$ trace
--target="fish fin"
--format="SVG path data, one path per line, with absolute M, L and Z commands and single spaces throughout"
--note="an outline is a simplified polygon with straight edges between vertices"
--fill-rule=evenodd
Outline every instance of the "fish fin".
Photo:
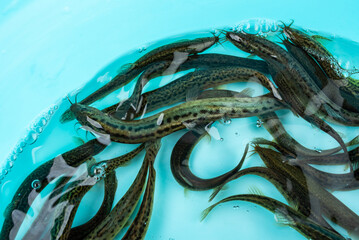
M 117 74 L 121 74 L 119 75 L 125 74 L 127 73 L 135 67 L 135 64 L 133 63 L 128 63 L 123 65 L 117 70 Z
M 251 54 L 246 57 L 247 58 L 252 59 L 256 57 L 256 55 L 255 54 Z
M 325 109 L 328 114 L 329 115 L 335 117 L 333 118 L 341 119 L 344 123 L 346 120 L 346 119 L 342 117 L 339 113 L 336 112 L 330 107 L 326 104 L 323 104 Z
M 295 222 L 289 215 L 284 213 L 282 209 L 276 209 L 274 215 L 276 222 L 282 225 L 295 225 Z
M 227 185 L 223 185 L 223 184 L 219 186 L 215 188 L 214 187 L 212 194 L 210 196 L 208 201 L 210 202 L 211 201 L 217 196 L 219 192 L 223 190 L 227 190 L 229 187 Z
M 264 196 L 263 192 L 256 186 L 250 186 L 248 189 L 249 193 L 254 195 L 263 196 Z
M 226 185 L 225 185 L 220 189 L 223 190 L 228 190 L 230 188 Z
M 357 136 L 351 140 L 351 141 L 346 144 L 349 146 L 351 146 L 359 144 L 359 135 Z
M 346 134 L 342 132 L 338 131 L 337 130 L 338 135 L 342 138 L 346 138 Z
M 207 217 L 210 212 L 217 204 L 214 204 L 209 207 L 202 211 L 201 216 L 201 220 L 200 220 L 201 222 Z
M 242 98 L 245 97 L 252 97 L 254 94 L 254 89 L 250 88 L 246 88 L 241 91 L 242 92 L 235 93 L 234 97 Z
M 332 39 L 319 35 L 312 35 L 311 38 L 313 38 L 313 39 L 318 41 L 319 40 L 333 41 L 332 40 Z
M 187 198 L 188 196 L 189 189 L 185 188 L 184 189 L 184 197 Z
M 69 110 L 67 110 L 61 115 L 60 120 L 60 121 L 62 124 L 73 120 L 75 119 L 75 116 L 73 112 L 68 109 Z
M 84 144 L 85 142 L 81 137 L 73 136 L 72 138 L 73 142 L 74 142 L 79 146 Z

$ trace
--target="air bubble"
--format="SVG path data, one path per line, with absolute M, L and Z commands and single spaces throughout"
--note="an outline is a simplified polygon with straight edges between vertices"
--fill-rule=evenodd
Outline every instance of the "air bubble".
M 259 24 L 255 21 L 251 20 L 252 21 L 248 21 L 250 22 L 246 24 L 243 30 L 247 33 L 250 34 L 258 34 L 260 30 L 260 28 Z
M 39 120 L 38 125 L 38 126 L 43 127 L 47 124 L 47 121 L 45 117 L 43 117 Z
M 232 120 L 230 119 L 224 119 L 224 124 L 228 125 L 231 124 Z
M 52 115 L 54 112 L 51 108 L 48 112 L 49 115 Z
M 262 126 L 263 123 L 259 118 L 256 123 L 256 127 L 259 128 Z
M 279 28 L 278 26 L 279 25 L 275 23 L 275 24 L 272 25 L 271 30 L 273 32 L 277 32 Z
M 38 189 L 41 188 L 41 181 L 37 179 L 35 180 L 31 183 L 31 187 L 34 189 Z
M 238 209 L 241 208 L 237 205 L 233 206 L 234 209 Z
M 23 148 L 20 146 L 19 145 L 16 151 L 16 153 L 22 153 L 23 152 Z
M 146 47 L 142 47 L 138 49 L 138 52 L 141 53 L 147 50 L 147 48 Z
M 55 110 L 59 109 L 58 108 L 58 106 L 56 105 L 52 108 Z
M 264 33 L 268 33 L 271 29 L 269 24 L 265 23 L 261 26 L 261 32 Z
M 15 161 L 17 159 L 17 155 L 15 154 L 14 153 L 11 157 L 12 161 Z
M 220 138 L 220 141 L 223 142 L 224 140 L 224 138 Z
M 98 181 L 104 177 L 106 176 L 106 172 L 105 169 L 107 168 L 107 164 L 106 163 L 102 163 L 99 167 L 98 165 L 93 166 L 91 171 L 96 181 Z
M 319 153 L 321 153 L 323 151 L 319 148 L 314 148 L 315 151 Z
M 8 174 L 8 170 L 7 169 L 3 169 L 2 171 L 2 175 L 7 175 Z
M 25 139 L 26 143 L 30 144 L 30 145 L 36 142 L 36 141 L 38 137 L 38 133 L 37 133 L 33 130 L 31 130 L 28 134 Z
M 10 160 L 9 160 L 7 164 L 8 164 L 8 168 L 12 168 L 14 166 L 14 162 Z
M 43 130 L 43 128 L 41 127 L 37 127 L 36 130 L 37 133 L 41 133 Z
M 105 162 L 101 164 L 101 168 L 106 169 L 107 167 L 107 162 L 106 164 Z

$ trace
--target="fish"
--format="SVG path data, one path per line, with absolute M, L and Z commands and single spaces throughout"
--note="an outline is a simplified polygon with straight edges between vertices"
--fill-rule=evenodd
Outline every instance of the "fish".
M 153 165 L 153 161 L 150 161 L 149 166 L 149 173 L 148 177 L 147 184 L 141 205 L 137 214 L 135 218 L 126 233 L 122 239 L 127 240 L 131 239 L 136 240 L 143 240 L 149 227 L 154 201 L 155 182 L 156 176 L 156 172 Z
M 320 88 L 337 106 L 342 107 L 350 111 L 354 112 L 358 112 L 358 109 L 351 105 L 346 99 L 342 97 L 338 87 L 334 85 L 326 75 L 322 69 L 314 59 L 306 52 L 301 48 L 291 43 L 288 39 L 284 39 L 282 42 L 290 54 L 300 62 L 300 63 L 305 69 L 310 76 Z
M 317 169 L 311 166 L 300 161 L 295 161 L 288 160 L 288 163 L 296 166 L 300 167 L 304 174 L 311 177 L 323 187 L 332 191 L 344 191 L 351 190 L 359 188 L 359 171 L 358 169 L 351 173 L 345 173 L 339 174 L 325 172 Z
M 262 124 L 271 135 L 277 144 L 276 148 L 279 150 L 278 147 L 286 149 L 287 154 L 292 155 L 290 156 L 298 158 L 319 157 L 330 157 L 330 155 L 340 151 L 343 148 L 339 147 L 328 149 L 324 149 L 320 151 L 307 148 L 296 141 L 293 137 L 288 134 L 277 115 L 274 112 L 259 116 L 259 118 L 262 122 Z M 359 135 L 350 141 L 345 144 L 347 147 L 355 145 L 359 143 Z M 345 161 L 345 152 L 343 155 L 343 161 Z
M 204 51 L 212 46 L 218 42 L 219 38 L 215 36 L 211 37 L 198 38 L 191 40 L 168 44 L 157 48 L 151 51 L 140 58 L 128 68 L 123 71 L 114 77 L 111 81 L 79 102 L 84 105 L 89 105 L 111 93 L 127 84 L 137 76 L 144 71 L 152 66 L 157 62 L 167 60 L 167 66 L 170 66 L 171 60 L 176 58 L 176 54 L 183 53 L 178 56 L 182 62 L 187 59 L 189 54 L 195 54 Z M 60 122 L 64 123 L 74 119 L 73 113 L 69 110 L 66 110 L 61 117 Z M 157 76 L 163 72 L 166 66 L 164 66 L 164 69 L 156 69 L 160 71 L 155 71 L 155 75 L 150 78 Z M 173 72 L 168 73 L 172 74 Z
M 100 207 L 95 216 L 93 216 L 90 220 L 83 224 L 73 228 L 71 228 L 68 237 L 68 239 L 74 240 L 78 240 L 82 239 L 90 233 L 97 225 L 100 222 L 109 214 L 112 208 L 117 187 L 117 180 L 115 172 L 110 172 L 107 174 L 109 175 L 104 178 L 105 192 L 104 199 L 101 206 Z
M 115 171 L 118 167 L 125 166 L 135 157 L 141 152 L 145 149 L 145 143 L 144 143 L 139 146 L 133 150 L 121 156 L 106 160 L 101 161 L 92 165 L 90 171 L 90 176 L 94 176 L 96 175 L 100 178 L 108 172 Z
M 15 194 L 11 202 L 7 207 L 4 214 L 5 218 L 0 235 L 0 239 L 13 239 L 16 235 L 32 202 L 49 183 L 54 180 L 62 174 L 66 174 L 62 178 L 58 179 L 56 185 L 60 185 L 61 182 L 66 182 L 66 178 L 68 181 L 75 171 L 77 167 L 99 153 L 106 148 L 107 145 L 97 139 L 93 139 L 82 145 L 58 156 L 44 163 L 38 167 L 29 175 L 25 179 L 21 184 Z M 15 223 L 12 217 L 13 211 L 24 213 L 23 215 L 17 217 Z M 31 184 L 35 181 L 37 181 L 38 188 L 34 188 Z M 63 172 L 65 170 L 68 172 Z
M 345 153 L 347 153 L 347 149 L 343 140 L 335 130 L 317 115 L 319 110 L 326 106 L 326 111 L 336 112 L 340 109 L 333 109 L 335 106 L 319 88 L 296 59 L 290 56 L 291 55 L 278 45 L 258 36 L 249 34 L 242 33 L 226 32 L 226 38 L 241 50 L 254 54 L 265 60 L 269 65 L 269 69 L 272 74 L 273 79 L 278 87 L 278 90 L 284 101 L 288 103 L 291 107 L 293 112 L 314 125 L 335 139 L 342 148 Z
M 103 221 L 99 222 L 95 229 L 94 229 L 83 239 L 111 239 L 115 237 L 123 228 L 127 222 L 134 211 L 145 187 L 148 169 L 151 161 L 155 161 L 154 160 L 160 147 L 160 142 L 158 139 L 157 141 L 151 142 L 146 143 L 146 154 L 144 160 L 138 173 L 135 179 L 130 187 L 125 194 L 114 207 L 110 213 L 106 217 Z
M 55 208 L 55 209 L 60 212 L 59 216 L 56 218 L 55 223 L 51 230 L 52 239 L 64 239 L 62 240 L 70 239 L 71 228 L 74 218 L 79 206 L 82 199 L 85 195 L 98 181 L 96 178 L 93 182 L 91 178 L 85 177 L 85 180 L 78 184 L 72 189 L 64 193 L 53 205 L 61 205 L 62 202 L 65 207 Z M 79 233 L 82 237 L 86 236 L 86 233 L 90 232 L 91 228 L 93 229 L 98 223 L 94 220 L 101 221 L 109 213 L 112 207 L 113 202 L 117 187 L 117 180 L 115 172 L 111 171 L 106 175 L 105 180 L 105 200 L 106 198 L 106 191 L 107 193 L 111 192 L 109 202 L 107 202 L 106 211 L 105 215 L 95 216 L 95 219 L 91 219 L 86 225 L 88 228 Z M 77 235 L 75 238 L 79 238 L 81 236 Z M 92 226 L 89 224 L 92 223 Z
M 313 37 L 297 29 L 284 25 L 282 31 L 294 44 L 302 48 L 316 60 L 328 77 L 328 81 L 332 82 L 335 85 L 339 88 L 343 97 L 354 107 L 358 110 L 359 108 L 358 100 L 359 96 L 359 87 L 358 80 L 354 79 L 350 77 L 344 77 L 343 70 L 335 57 L 318 41 Z
M 298 159 L 292 159 L 292 161 L 303 163 L 319 165 L 338 165 L 347 164 L 344 153 L 340 153 L 332 155 L 321 157 L 323 156 L 313 157 L 309 157 Z M 359 162 L 359 147 L 356 147 L 348 152 L 350 161 L 351 161 L 354 166 L 358 166 Z
M 175 53 L 182 53 L 188 55 L 192 54 L 196 54 L 204 51 L 216 44 L 220 40 L 216 35 L 211 37 L 206 37 L 198 38 L 191 40 L 183 40 L 161 46 L 152 50 L 140 58 L 135 62 L 131 65 L 131 69 L 141 68 L 159 60 L 173 59 Z
M 265 208 L 274 213 L 277 221 L 285 225 L 292 227 L 304 236 L 309 239 L 321 240 L 325 239 L 332 240 L 334 239 L 339 240 L 345 240 L 346 238 L 337 233 L 323 227 L 319 225 L 315 222 L 309 219 L 305 216 L 300 213 L 293 208 L 279 201 L 272 198 L 260 195 L 252 194 L 241 194 L 228 197 L 212 205 L 203 211 L 202 216 L 202 220 L 206 217 L 213 208 L 220 204 L 231 201 L 246 201 L 254 203 L 259 205 Z
M 225 84 L 240 82 L 256 82 L 262 85 L 270 91 L 276 91 L 275 87 L 265 75 L 253 69 L 234 66 L 232 67 L 215 67 L 205 70 L 199 70 L 189 73 L 162 87 L 145 93 L 141 95 L 140 105 L 135 107 L 135 109 L 130 109 L 132 116 L 137 117 L 141 116 L 145 113 L 153 111 L 161 107 L 170 105 L 181 101 L 185 101 L 189 92 L 194 92 L 195 98 L 203 90 Z M 103 110 L 105 112 L 111 114 L 115 111 L 116 104 Z
M 224 117 L 231 118 L 235 118 L 248 117 L 260 114 L 276 111 L 284 108 L 284 105 L 272 97 L 266 96 L 261 97 L 239 98 L 216 98 L 195 100 L 184 103 L 149 117 L 143 119 L 130 121 L 123 121 L 115 119 L 107 115 L 95 108 L 89 106 L 78 104 L 73 104 L 71 108 L 80 124 L 87 127 L 92 130 L 103 134 L 109 134 L 112 141 L 125 143 L 139 143 L 152 140 L 163 137 L 171 133 L 185 128 L 189 124 L 193 124 L 198 121 L 217 119 Z
M 242 159 L 236 167 L 229 171 L 219 176 L 212 178 L 208 179 L 204 179 L 200 178 L 193 174 L 189 167 L 189 161 L 190 155 L 193 149 L 202 137 L 206 135 L 206 130 L 202 128 L 197 130 L 192 130 L 184 134 L 178 141 L 175 145 L 172 151 L 171 158 L 171 170 L 173 176 L 179 184 L 188 189 L 197 191 L 213 189 L 223 183 L 227 179 L 234 174 L 241 168 L 248 150 L 249 146 L 247 143 Z
M 310 194 L 310 202 L 318 204 L 316 207 L 320 206 L 320 208 L 313 208 L 313 211 L 317 209 L 326 217 L 333 222 L 337 224 L 347 230 L 351 234 L 357 237 L 359 236 L 359 216 L 346 206 L 334 196 L 327 191 L 319 184 L 309 176 L 304 176 L 300 168 L 290 165 L 286 163 L 286 159 L 279 153 L 273 150 L 256 146 L 255 147 L 255 152 L 258 153 L 262 160 L 267 164 L 268 164 L 287 174 L 296 180 L 302 187 L 307 188 Z
M 275 169 L 263 167 L 251 167 L 239 171 L 233 175 L 224 182 L 219 186 L 215 188 L 208 201 L 212 201 L 216 196 L 223 188 L 226 184 L 243 176 L 250 174 L 259 176 L 267 180 L 272 183 L 283 196 L 291 206 L 295 207 L 300 213 L 316 222 L 322 226 L 332 231 L 335 231 L 320 214 L 316 211 L 312 211 L 311 203 L 309 205 L 308 189 L 301 186 L 296 180 L 285 174 L 283 174 Z

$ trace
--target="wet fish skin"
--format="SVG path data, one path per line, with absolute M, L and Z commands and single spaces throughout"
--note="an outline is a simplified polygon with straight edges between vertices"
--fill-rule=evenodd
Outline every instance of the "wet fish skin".
M 19 211 L 26 214 L 32 202 L 48 184 L 58 176 L 48 176 L 53 170 L 54 164 L 61 162 L 67 166 L 75 168 L 93 156 L 96 155 L 105 149 L 106 145 L 100 142 L 96 139 L 90 141 L 61 155 L 61 159 L 57 157 L 44 163 L 38 167 L 29 175 L 25 179 L 19 187 L 14 196 L 11 202 L 7 207 L 5 213 L 5 218 L 0 235 L 0 239 L 9 239 L 10 235 L 10 230 L 13 237 L 17 234 L 18 228 L 24 219 L 19 217 L 16 223 L 13 222 L 11 215 L 14 210 Z M 32 184 L 33 180 L 39 180 L 41 185 L 38 189 L 33 189 Z M 61 182 L 69 180 L 69 177 L 64 177 L 58 181 L 57 186 Z M 14 224 L 16 225 L 14 229 Z
M 315 201 L 321 206 L 320 210 L 322 214 L 335 223 L 341 226 L 346 229 L 349 233 L 359 237 L 359 216 L 346 206 L 334 196 L 327 191 L 309 176 L 305 176 L 297 174 L 302 171 L 299 168 L 285 163 L 287 160 L 279 153 L 270 149 L 255 146 L 255 151 L 258 153 L 262 160 L 275 165 L 279 169 L 289 175 L 305 188 L 307 188 L 310 194 L 311 202 Z
M 188 189 L 198 191 L 213 189 L 221 184 L 225 181 L 238 171 L 241 167 L 244 161 L 249 145 L 246 146 L 245 152 L 240 162 L 236 167 L 229 171 L 219 176 L 212 178 L 208 179 L 204 179 L 200 178 L 193 174 L 189 167 L 189 158 L 192 151 L 195 146 L 199 141 L 202 137 L 206 135 L 206 131 L 203 129 L 198 129 L 200 131 L 192 130 L 184 134 L 178 141 L 174 147 L 171 156 L 171 170 L 173 176 L 179 184 Z
M 131 215 L 135 209 L 144 189 L 148 170 L 150 162 L 154 161 L 155 158 L 160 147 L 160 140 L 154 142 L 150 142 L 146 144 L 146 154 L 144 160 L 138 173 L 135 179 L 130 187 L 125 194 L 106 217 L 102 222 L 98 223 L 97 227 L 87 235 L 85 239 L 104 239 L 102 240 L 112 239 L 121 231 L 129 219 Z
M 144 55 L 144 56 L 138 59 L 135 63 L 131 64 L 130 63 L 131 67 L 122 72 L 117 75 L 108 83 L 79 102 L 84 105 L 89 105 L 94 102 L 104 97 L 127 84 L 142 72 L 144 71 L 154 63 L 158 61 L 169 60 L 173 60 L 175 52 L 183 53 L 187 56 L 190 54 L 195 54 L 204 51 L 212 46 L 218 42 L 218 37 L 214 36 L 210 37 L 199 38 L 191 40 L 168 44 L 157 48 Z M 63 123 L 75 119 L 73 114 L 69 109 L 62 114 L 60 121 Z
M 335 139 L 343 149 L 346 154 L 347 150 L 344 142 L 337 132 L 329 125 L 317 116 L 317 112 L 326 106 L 326 110 L 336 112 L 338 111 L 334 103 L 332 103 L 314 82 L 297 60 L 290 56 L 291 55 L 278 45 L 258 36 L 249 34 L 242 33 L 226 32 L 226 38 L 236 46 L 242 50 L 256 55 L 264 59 L 269 65 L 269 69 L 276 84 L 277 84 L 279 93 L 287 103 L 291 106 L 294 113 L 300 116 L 307 121 L 313 124 Z
M 131 143 L 138 143 L 160 138 L 178 130 L 185 128 L 185 125 L 198 121 L 218 119 L 223 117 L 234 118 L 248 117 L 260 114 L 264 114 L 284 108 L 284 105 L 272 97 L 264 96 L 259 97 L 239 98 L 219 98 L 203 99 L 187 102 L 164 111 L 160 113 L 143 119 L 131 121 L 123 121 L 112 118 L 98 110 L 88 106 L 77 104 L 72 104 L 71 109 L 75 114 L 79 123 L 103 134 L 110 134 L 111 140 L 118 142 Z M 88 119 L 92 119 L 89 123 Z M 95 122 L 95 125 L 90 122 Z
M 298 29 L 293 28 L 289 26 L 284 26 L 282 31 L 294 44 L 302 48 L 316 60 L 322 68 L 328 77 L 328 80 L 338 87 L 339 87 L 341 94 L 349 103 L 352 106 L 359 110 L 359 104 L 358 100 L 359 96 L 359 87 L 358 80 L 354 79 L 350 77 L 344 77 L 343 70 L 340 66 L 337 60 L 323 45 L 312 37 L 302 31 Z
M 275 214 L 277 218 L 284 217 L 286 224 L 290 226 L 296 230 L 309 239 L 321 240 L 325 239 L 332 240 L 334 239 L 339 240 L 345 240 L 347 239 L 337 233 L 323 227 L 308 219 L 303 215 L 287 205 L 272 198 L 260 195 L 250 194 L 242 194 L 228 197 L 216 203 L 204 210 L 203 217 L 206 217 L 209 212 L 215 207 L 220 204 L 231 201 L 246 201 L 254 203 L 259 205 L 267 209 Z
M 138 212 L 134 220 L 127 231 L 125 235 L 122 239 L 127 240 L 143 240 L 149 227 L 153 207 L 155 186 L 156 172 L 153 165 L 153 161 L 150 161 L 149 166 L 149 172 L 146 189 L 144 194 L 143 199 Z

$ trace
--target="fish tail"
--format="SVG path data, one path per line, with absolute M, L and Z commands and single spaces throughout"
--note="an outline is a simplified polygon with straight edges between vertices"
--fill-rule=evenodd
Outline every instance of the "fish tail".
M 213 208 L 217 206 L 220 202 L 214 204 L 202 211 L 201 216 L 201 222 L 205 219 Z
M 353 172 L 353 168 L 349 158 L 349 156 L 346 145 L 343 140 L 337 132 L 329 125 L 321 119 L 318 117 L 314 115 L 310 116 L 306 116 L 306 120 L 307 120 L 311 123 L 312 123 L 323 131 L 325 132 L 336 140 L 342 148 L 345 154 L 345 157 L 349 164 L 350 164 L 350 168 L 351 172 Z
M 222 189 L 224 185 L 221 185 L 213 189 L 213 191 L 209 198 L 208 202 L 209 200 L 209 202 L 212 201 L 219 192 L 220 190 L 221 192 L 221 188 Z

